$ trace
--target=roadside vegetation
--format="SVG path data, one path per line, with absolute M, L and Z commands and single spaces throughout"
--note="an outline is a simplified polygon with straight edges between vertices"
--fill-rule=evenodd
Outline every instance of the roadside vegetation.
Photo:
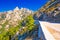
M 9 25 L 9 28 L 8 26 L 8 22 L 10 21 L 6 21 L 4 24 L 0 25 L 3 27 L 0 29 L 0 40 L 11 40 L 9 39 L 13 38 L 14 34 L 15 35 L 18 31 L 20 35 L 23 35 L 25 32 L 30 31 L 34 28 L 35 24 L 34 26 L 34 20 L 32 15 L 27 16 L 24 20 L 20 20 L 18 21 L 18 25 L 14 26 L 16 27 Z M 7 24 L 7 28 L 6 26 Z M 17 40 L 17 36 L 16 39 Z

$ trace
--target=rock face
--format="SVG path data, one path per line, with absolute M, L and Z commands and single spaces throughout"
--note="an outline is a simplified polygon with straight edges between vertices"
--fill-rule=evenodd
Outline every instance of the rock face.
M 36 12 L 35 11 L 34 17 L 37 17 L 33 19 L 36 19 L 34 20 L 46 21 L 51 22 L 55 22 L 60 23 L 60 4 L 59 0 L 58 1 L 56 0 L 52 2 L 50 1 L 44 6 L 41 8 Z
M 60 10 L 59 9 L 60 7 L 59 7 L 52 12 L 53 13 L 49 13 L 47 14 L 48 13 L 43 13 L 43 18 L 41 18 L 45 21 L 54 22 L 60 23 L 60 17 L 59 19 L 60 15 Z

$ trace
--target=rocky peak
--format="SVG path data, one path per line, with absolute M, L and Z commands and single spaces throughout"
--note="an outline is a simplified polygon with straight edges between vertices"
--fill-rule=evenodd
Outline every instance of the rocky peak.
M 17 7 L 13 10 L 16 11 L 21 10 Z

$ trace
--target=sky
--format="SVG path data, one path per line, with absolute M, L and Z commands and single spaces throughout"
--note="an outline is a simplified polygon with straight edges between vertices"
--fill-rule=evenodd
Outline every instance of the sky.
M 9 11 L 7 10 L 12 10 L 18 6 L 20 8 L 27 8 L 34 11 L 38 10 L 40 8 L 45 4 L 47 4 L 45 3 L 49 0 L 0 0 L 0 12 Z

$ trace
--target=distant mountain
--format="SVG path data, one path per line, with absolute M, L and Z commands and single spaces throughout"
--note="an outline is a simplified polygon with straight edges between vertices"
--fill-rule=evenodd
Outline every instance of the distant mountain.
M 34 24 L 34 20 L 32 16 L 33 16 L 33 11 L 26 8 L 21 8 L 20 10 L 17 6 L 14 10 L 10 10 L 5 12 L 0 12 L 0 39 L 3 40 L 7 40 L 11 39 L 9 40 L 17 39 L 18 35 L 23 35 L 27 32 L 30 32 L 33 28 L 34 30 L 35 25 Z
M 5 25 L 14 25 L 12 26 L 18 25 L 18 21 L 22 20 L 28 16 L 28 15 L 33 14 L 33 11 L 26 8 L 21 8 L 20 10 L 17 6 L 14 10 L 8 10 L 10 11 L 0 13 L 0 24 L 5 24 L 3 23 L 7 22 L 9 23 Z

